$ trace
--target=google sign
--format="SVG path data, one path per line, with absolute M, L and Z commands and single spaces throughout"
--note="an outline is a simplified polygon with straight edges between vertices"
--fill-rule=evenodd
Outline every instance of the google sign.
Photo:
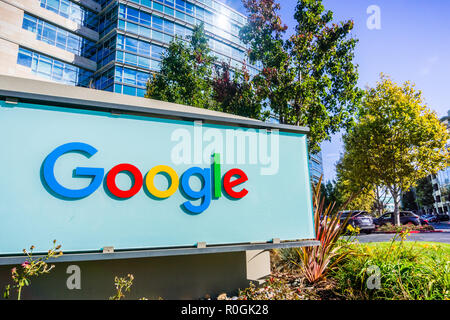
M 206 210 L 209 206 L 213 197 L 220 198 L 222 194 L 222 186 L 227 195 L 234 199 L 241 199 L 247 195 L 248 191 L 244 188 L 238 191 L 232 189 L 248 180 L 246 173 L 240 169 L 234 168 L 226 172 L 222 180 L 220 161 L 220 154 L 213 154 L 214 162 L 212 166 L 212 173 L 210 168 L 191 167 L 184 172 L 181 177 L 181 187 L 179 176 L 172 167 L 165 165 L 159 165 L 150 169 L 145 176 L 145 182 L 141 172 L 136 166 L 126 163 L 115 165 L 106 175 L 106 185 L 110 193 L 117 198 L 125 199 L 133 197 L 145 185 L 147 191 L 153 196 L 160 199 L 168 198 L 176 192 L 179 187 L 188 200 L 183 203 L 183 207 L 190 212 L 198 214 Z M 92 177 L 92 181 L 87 187 L 80 189 L 69 189 L 63 186 L 57 181 L 54 171 L 56 161 L 65 153 L 74 152 L 82 153 L 89 158 L 99 151 L 89 144 L 78 142 L 71 142 L 58 147 L 47 156 L 43 164 L 43 171 L 44 179 L 50 190 L 59 196 L 70 199 L 79 199 L 89 196 L 99 188 L 103 181 L 106 172 L 103 168 L 77 167 L 74 172 L 76 177 Z M 120 190 L 116 184 L 116 176 L 120 173 L 126 173 L 132 178 L 132 186 L 127 190 Z M 153 182 L 157 174 L 165 175 L 169 181 L 169 187 L 165 190 L 158 190 Z M 189 182 L 192 176 L 198 176 L 202 181 L 203 187 L 197 191 L 190 187 Z M 195 205 L 189 200 L 198 200 L 202 199 L 201 204 Z

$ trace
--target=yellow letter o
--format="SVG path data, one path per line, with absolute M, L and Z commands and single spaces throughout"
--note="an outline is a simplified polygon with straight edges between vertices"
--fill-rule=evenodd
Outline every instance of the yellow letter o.
M 158 165 L 149 170 L 146 176 L 145 182 L 147 190 L 154 196 L 158 198 L 167 198 L 171 196 L 178 189 L 179 183 L 179 178 L 177 174 L 174 169 L 168 166 L 164 165 Z M 170 178 L 169 187 L 167 190 L 163 191 L 157 189 L 154 184 L 154 178 L 157 174 L 163 172 L 168 174 Z

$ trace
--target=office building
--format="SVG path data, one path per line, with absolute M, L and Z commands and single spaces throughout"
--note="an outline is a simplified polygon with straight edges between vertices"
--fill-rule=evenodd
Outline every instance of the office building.
M 245 16 L 220 2 L 212 0 L 187 1 L 181 0 L 135 0 L 131 1 L 113 0 L 108 1 L 78 0 L 24 0 L 20 1 L 0 0 L 0 73 L 10 75 L 50 81 L 139 96 L 144 96 L 146 83 L 151 74 L 159 71 L 162 53 L 175 36 L 187 40 L 196 24 L 204 23 L 210 47 L 219 61 L 226 61 L 236 68 L 241 68 L 245 60 L 245 47 L 238 37 L 240 28 L 247 22 Z M 251 74 L 256 72 L 256 67 L 246 64 Z

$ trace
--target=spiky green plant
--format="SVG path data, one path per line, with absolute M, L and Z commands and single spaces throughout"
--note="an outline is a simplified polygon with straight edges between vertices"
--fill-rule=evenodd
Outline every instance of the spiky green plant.
M 293 261 L 302 271 L 306 279 L 311 283 L 313 283 L 324 279 L 327 272 L 348 256 L 354 252 L 348 245 L 351 240 L 349 238 L 345 241 L 339 239 L 342 234 L 347 230 L 343 227 L 347 225 L 350 214 L 342 224 L 340 220 L 342 212 L 335 213 L 335 203 L 331 203 L 327 206 L 324 205 L 324 199 L 321 194 L 320 189 L 322 178 L 320 178 L 318 184 L 313 187 L 314 222 L 316 239 L 321 242 L 319 246 L 304 247 L 296 249 L 299 262 Z M 350 198 L 340 209 L 346 206 L 351 200 Z M 340 250 L 347 246 L 347 250 Z

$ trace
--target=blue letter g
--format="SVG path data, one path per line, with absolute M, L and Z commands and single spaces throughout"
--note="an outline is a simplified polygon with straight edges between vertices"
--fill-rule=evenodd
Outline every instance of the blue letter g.
M 56 160 L 62 155 L 69 152 L 80 151 L 89 158 L 97 152 L 97 149 L 85 143 L 74 142 L 72 143 L 68 143 L 60 146 L 48 155 L 43 164 L 43 169 L 44 179 L 50 189 L 57 194 L 66 198 L 77 199 L 85 197 L 91 194 L 101 185 L 104 174 L 104 168 L 99 168 L 77 167 L 75 170 L 75 175 L 82 176 L 92 176 L 93 178 L 90 184 L 86 188 L 74 190 L 66 188 L 57 182 L 54 173 L 54 168 Z

